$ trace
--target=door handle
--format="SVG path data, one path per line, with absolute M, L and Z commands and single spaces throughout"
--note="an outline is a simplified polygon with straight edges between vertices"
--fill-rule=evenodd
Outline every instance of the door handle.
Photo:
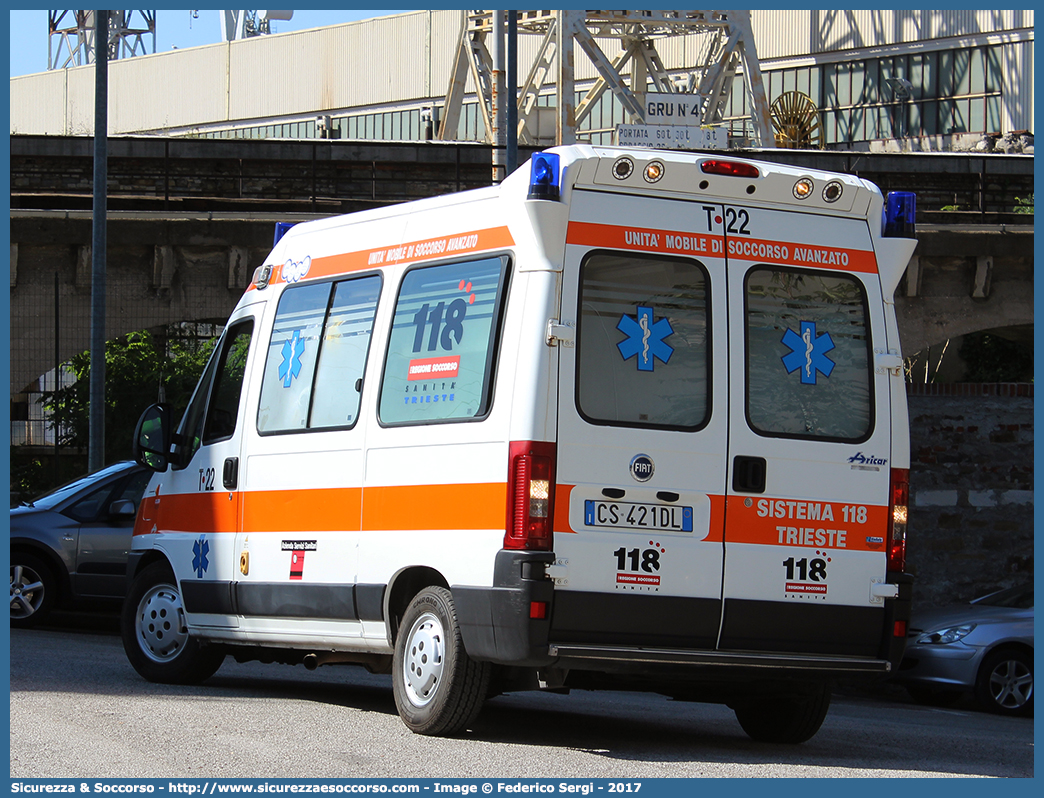
M 237 487 L 238 479 L 238 457 L 231 457 L 225 459 L 223 466 L 223 485 L 227 490 L 232 490 Z
M 734 492 L 751 493 L 764 493 L 766 486 L 766 478 L 767 464 L 765 458 L 752 456 L 738 456 L 734 457 L 732 488 Z

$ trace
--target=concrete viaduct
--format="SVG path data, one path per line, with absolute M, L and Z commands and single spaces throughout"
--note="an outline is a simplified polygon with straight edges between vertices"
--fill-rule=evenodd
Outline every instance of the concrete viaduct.
M 224 321 L 271 247 L 275 221 L 298 221 L 489 183 L 490 148 L 472 144 L 150 139 L 115 139 L 111 142 L 107 264 L 107 338 L 183 321 Z M 1015 199 L 1033 192 L 1033 156 L 883 155 L 797 151 L 761 151 L 747 155 L 860 174 L 887 190 L 913 190 L 919 194 L 918 248 L 896 296 L 904 353 L 911 353 L 978 330 L 1006 330 L 1011 337 L 1030 336 L 1033 322 L 1033 217 L 1014 214 Z M 91 138 L 16 137 L 11 138 L 11 392 L 12 398 L 43 373 L 89 347 L 91 260 Z

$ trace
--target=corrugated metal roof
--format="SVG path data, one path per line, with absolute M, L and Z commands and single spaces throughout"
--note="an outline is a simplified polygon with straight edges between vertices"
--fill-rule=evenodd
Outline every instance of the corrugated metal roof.
M 11 78 L 10 83 L 10 95 L 11 133 L 33 133 L 45 135 L 70 135 L 66 125 L 67 87 L 67 70 L 57 70 L 36 75 Z

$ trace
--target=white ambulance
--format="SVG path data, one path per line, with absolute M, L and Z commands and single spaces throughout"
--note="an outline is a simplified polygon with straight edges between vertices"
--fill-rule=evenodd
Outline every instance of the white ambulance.
M 816 733 L 828 709 L 831 679 L 884 676 L 899 663 L 905 641 L 912 583 L 904 568 L 909 447 L 907 410 L 893 295 L 913 250 L 913 194 L 889 194 L 856 177 L 717 155 L 571 146 L 540 153 L 498 186 L 293 226 L 278 242 L 235 309 L 179 425 L 164 404 L 146 410 L 135 437 L 136 458 L 155 471 L 135 525 L 122 639 L 138 673 L 156 682 L 202 682 L 226 657 L 298 664 L 356 663 L 391 674 L 399 715 L 415 733 L 449 735 L 471 724 L 487 697 L 516 690 L 625 689 L 730 705 L 746 733 L 757 740 L 802 742 Z

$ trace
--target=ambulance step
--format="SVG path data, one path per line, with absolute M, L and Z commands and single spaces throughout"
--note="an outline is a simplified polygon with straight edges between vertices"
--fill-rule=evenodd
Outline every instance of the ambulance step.
M 834 657 L 810 655 L 764 654 L 745 652 L 707 651 L 555 644 L 549 646 L 550 656 L 571 660 L 631 662 L 760 668 L 811 670 L 827 672 L 862 673 L 873 672 L 886 673 L 890 671 L 890 663 L 884 660 L 848 657 Z

